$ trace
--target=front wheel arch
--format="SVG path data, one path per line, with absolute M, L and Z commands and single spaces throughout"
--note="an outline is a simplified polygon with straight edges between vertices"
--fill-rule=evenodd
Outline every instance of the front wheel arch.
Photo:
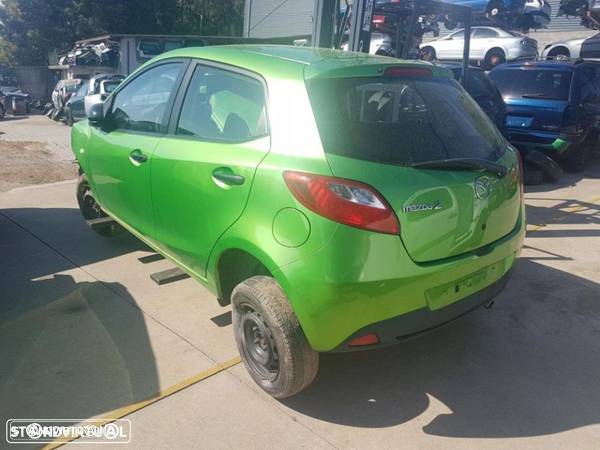
M 558 45 L 550 49 L 547 54 L 547 59 L 549 59 L 553 57 L 555 58 L 560 55 L 562 55 L 568 58 L 570 58 L 570 51 L 566 46 L 562 45 Z

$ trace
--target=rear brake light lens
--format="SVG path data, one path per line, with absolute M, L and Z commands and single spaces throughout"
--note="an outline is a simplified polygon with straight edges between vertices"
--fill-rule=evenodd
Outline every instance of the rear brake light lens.
M 283 174 L 286 184 L 296 199 L 307 208 L 316 213 L 333 221 L 354 227 L 377 232 L 399 235 L 400 230 L 398 219 L 392 209 L 382 196 L 372 187 L 360 182 L 320 175 L 298 172 L 287 171 Z
M 423 77 L 432 76 L 431 70 L 427 68 L 413 67 L 389 67 L 384 71 L 384 76 L 389 77 Z
M 364 335 L 354 339 L 350 341 L 348 345 L 349 347 L 353 347 L 373 345 L 380 343 L 380 341 L 378 335 L 374 333 Z

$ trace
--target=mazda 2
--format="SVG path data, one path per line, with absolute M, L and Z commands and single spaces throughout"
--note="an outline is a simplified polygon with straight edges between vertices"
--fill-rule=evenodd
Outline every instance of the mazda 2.
M 523 243 L 525 224 L 519 156 L 447 70 L 427 63 L 330 50 L 279 46 L 226 46 L 181 49 L 158 56 L 127 78 L 103 103 L 92 106 L 87 119 L 74 125 L 71 145 L 81 167 L 77 198 L 85 218 L 96 226 L 103 235 L 112 235 L 120 225 L 210 289 L 222 305 L 231 304 L 234 338 L 250 376 L 267 392 L 278 399 L 294 395 L 309 385 L 317 373 L 319 352 L 346 351 L 382 347 L 439 326 L 491 301 L 504 287 Z

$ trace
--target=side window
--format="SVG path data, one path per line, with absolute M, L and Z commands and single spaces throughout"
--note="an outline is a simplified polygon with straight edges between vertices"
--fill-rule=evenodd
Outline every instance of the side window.
M 111 117 L 116 129 L 160 133 L 167 104 L 174 90 L 182 63 L 168 63 L 150 69 L 133 80 L 117 93 L 113 103 Z
M 265 98 L 263 85 L 256 79 L 236 73 L 220 69 L 198 65 L 195 70 L 186 93 L 177 127 L 177 134 L 193 136 L 203 139 L 237 142 L 245 141 L 262 136 L 267 135 L 267 128 Z
M 476 39 L 482 39 L 497 38 L 499 35 L 496 31 L 488 28 L 477 28 L 474 37 Z

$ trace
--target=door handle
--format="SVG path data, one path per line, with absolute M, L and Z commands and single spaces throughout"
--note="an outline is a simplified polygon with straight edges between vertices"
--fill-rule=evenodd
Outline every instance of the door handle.
M 221 167 L 216 169 L 212 173 L 213 179 L 214 179 L 223 184 L 231 186 L 237 186 L 242 185 L 245 181 L 245 177 L 234 173 L 232 169 L 228 167 Z
M 146 162 L 148 158 L 140 149 L 135 149 L 130 153 L 129 157 L 130 159 L 134 165 L 138 165 Z

